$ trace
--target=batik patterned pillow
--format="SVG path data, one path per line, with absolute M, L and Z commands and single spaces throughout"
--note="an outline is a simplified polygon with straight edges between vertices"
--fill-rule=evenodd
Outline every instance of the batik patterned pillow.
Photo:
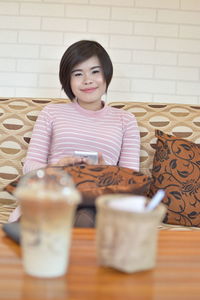
M 153 179 L 150 188 L 150 197 L 159 189 L 164 189 L 166 193 L 163 202 L 167 207 L 167 213 L 164 220 L 165 223 L 200 227 L 200 146 L 187 140 L 163 133 L 162 131 L 157 130 L 156 132 L 157 142 L 153 165 L 152 174 Z
M 94 202 L 97 197 L 104 194 L 115 193 L 126 193 L 142 195 L 146 195 L 149 190 L 151 179 L 150 177 L 134 170 L 117 166 L 99 165 L 84 165 L 71 166 L 59 167 L 48 167 L 49 171 L 56 176 L 56 170 L 61 168 L 67 173 L 71 175 L 75 184 L 77 188 L 82 194 L 82 206 L 94 206 Z M 3 189 L 12 194 L 17 186 L 20 178 L 12 182 Z

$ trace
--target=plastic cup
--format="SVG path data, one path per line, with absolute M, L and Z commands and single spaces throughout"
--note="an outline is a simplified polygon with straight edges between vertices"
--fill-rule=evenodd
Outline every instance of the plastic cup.
M 20 203 L 22 215 L 21 220 L 21 239 L 23 263 L 25 272 L 30 275 L 40 277 L 55 277 L 64 275 L 66 273 L 68 266 L 71 237 L 71 230 L 73 223 L 75 210 L 80 200 L 80 195 L 76 189 L 71 178 L 59 168 L 48 168 L 46 169 L 39 169 L 23 176 L 16 190 L 16 196 Z

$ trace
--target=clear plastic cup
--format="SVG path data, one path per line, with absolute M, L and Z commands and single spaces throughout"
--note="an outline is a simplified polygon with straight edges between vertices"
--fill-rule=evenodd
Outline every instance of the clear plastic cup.
M 80 194 L 76 189 L 70 176 L 60 168 L 53 168 L 39 169 L 29 173 L 21 178 L 15 193 L 21 207 L 22 216 L 21 219 L 21 239 L 23 262 L 25 272 L 30 275 L 40 277 L 55 277 L 65 275 L 68 266 L 71 236 L 71 229 L 73 225 L 75 209 L 80 201 Z

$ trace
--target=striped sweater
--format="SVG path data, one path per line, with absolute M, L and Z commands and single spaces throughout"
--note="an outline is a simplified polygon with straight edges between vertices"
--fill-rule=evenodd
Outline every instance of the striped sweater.
M 94 151 L 101 152 L 107 165 L 117 165 L 138 170 L 139 166 L 140 138 L 139 131 L 135 117 L 130 113 L 126 111 L 105 105 L 102 109 L 95 111 L 87 110 L 83 108 L 76 102 L 72 102 L 67 104 L 60 103 L 47 105 L 40 113 L 34 127 L 25 162 L 23 172 L 26 173 L 37 168 L 44 167 L 49 164 L 56 164 L 61 158 L 73 155 L 74 150 L 87 151 Z

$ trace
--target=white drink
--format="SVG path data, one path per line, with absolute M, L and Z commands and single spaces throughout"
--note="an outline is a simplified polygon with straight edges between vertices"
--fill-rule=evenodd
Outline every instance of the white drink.
M 73 187 L 72 189 L 68 187 L 65 191 L 53 190 L 53 187 L 45 190 L 43 186 L 38 182 L 34 182 L 32 185 L 28 186 L 19 187 L 16 195 L 20 201 L 22 214 L 21 221 L 21 238 L 23 261 L 25 272 L 30 275 L 40 277 L 55 277 L 64 275 L 66 273 L 68 265 L 71 236 L 71 229 L 73 222 L 74 213 L 80 197 L 78 192 Z

